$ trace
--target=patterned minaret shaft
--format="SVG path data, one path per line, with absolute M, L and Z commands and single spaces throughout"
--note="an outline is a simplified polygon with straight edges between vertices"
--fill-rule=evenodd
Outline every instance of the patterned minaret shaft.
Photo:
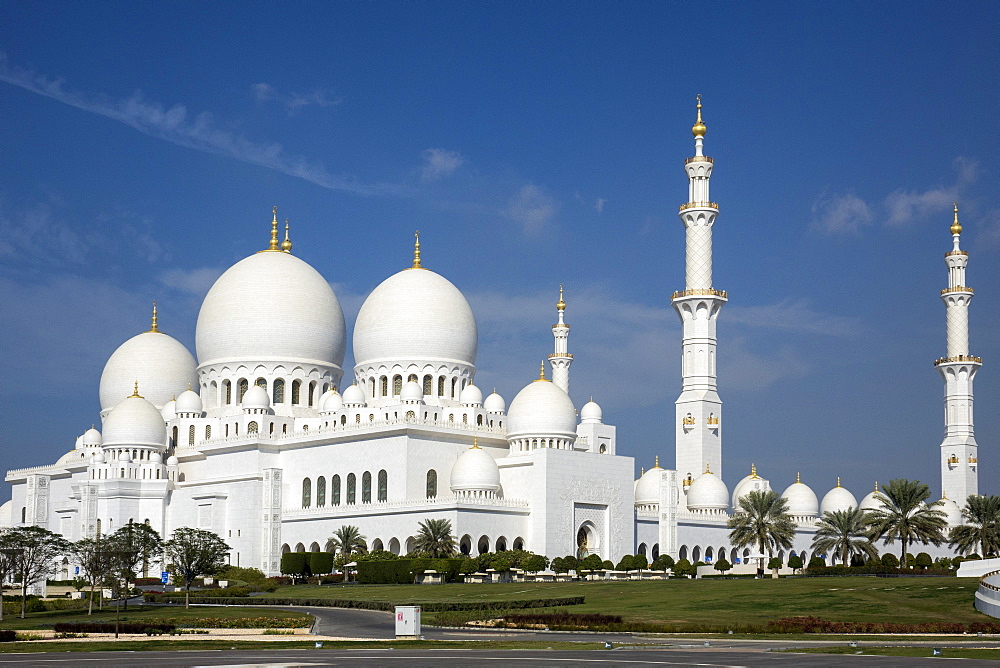
M 954 248 L 944 255 L 949 277 L 948 287 L 940 292 L 946 309 L 947 356 L 939 359 L 934 363 L 944 379 L 945 434 L 941 446 L 941 468 L 942 492 L 963 506 L 967 496 L 978 494 L 978 448 L 974 435 L 973 402 L 973 381 L 982 360 L 969 354 L 968 310 L 974 291 L 966 285 L 965 273 L 969 254 L 960 248 L 961 225 L 958 218 L 958 208 L 956 203 L 951 228 Z
M 711 201 L 709 187 L 714 161 L 703 154 L 703 144 L 706 128 L 701 117 L 701 100 L 699 95 L 697 107 L 697 122 L 691 129 L 695 139 L 695 156 L 686 160 L 685 168 L 689 181 L 689 201 L 681 206 L 679 215 L 686 229 L 686 288 L 673 294 L 672 303 L 681 320 L 683 328 L 682 355 L 682 391 L 676 403 L 676 466 L 679 478 L 696 477 L 709 468 L 717 475 L 722 476 L 721 401 L 717 392 L 716 367 L 716 320 L 727 299 L 726 292 L 714 289 L 712 278 L 712 229 L 718 214 L 718 205 Z
M 571 326 L 564 321 L 564 313 L 566 306 L 563 297 L 563 286 L 560 284 L 560 291 L 559 300 L 556 306 L 558 322 L 552 326 L 554 341 L 554 352 L 548 356 L 552 371 L 552 382 L 569 394 L 569 372 L 574 356 L 568 352 L 568 338 Z

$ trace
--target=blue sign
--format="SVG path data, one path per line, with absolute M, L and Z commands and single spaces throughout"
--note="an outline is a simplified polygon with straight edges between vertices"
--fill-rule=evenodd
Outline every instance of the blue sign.
M 169 579 L 169 573 L 165 571 L 161 572 L 161 580 L 162 584 L 167 584 Z
M 80 568 L 78 565 L 75 569 L 74 573 L 78 575 L 80 572 Z

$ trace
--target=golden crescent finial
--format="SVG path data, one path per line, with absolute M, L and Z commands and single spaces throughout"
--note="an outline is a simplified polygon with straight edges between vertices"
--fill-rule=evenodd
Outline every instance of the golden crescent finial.
M 797 484 L 801 483 L 801 479 L 800 474 L 801 473 L 797 472 L 797 476 L 796 481 Z
M 954 202 L 954 218 L 950 230 L 953 235 L 959 235 L 962 231 L 962 227 L 959 221 L 958 212 L 958 207 L 957 202 Z
M 710 474 L 711 473 L 710 468 L 710 466 L 708 462 L 706 462 L 705 472 L 706 474 Z
M 153 304 L 152 313 L 151 328 L 148 332 L 159 332 L 158 327 L 158 322 L 157 303 L 154 299 Z
M 559 291 L 559 300 L 557 303 L 557 310 L 564 311 L 566 307 L 566 303 L 564 301 L 564 289 L 562 284 L 560 284 Z
M 875 485 L 874 490 L 875 492 L 879 492 L 879 490 L 878 481 L 875 481 Z
M 660 468 L 658 455 L 656 455 L 655 458 L 654 468 Z
M 707 131 L 707 128 L 703 122 L 701 114 L 702 105 L 701 100 L 701 93 L 696 96 L 697 100 L 697 119 L 695 124 L 692 128 L 692 134 L 697 138 L 704 137 Z
M 544 360 L 540 363 L 539 378 L 534 382 L 547 381 L 549 380 L 545 376 L 545 364 Z
M 292 248 L 292 243 L 289 237 L 289 222 L 287 218 L 285 220 L 285 238 L 281 245 L 281 250 L 289 254 Z
M 841 478 L 839 475 L 837 478 L 837 486 L 838 488 L 841 487 Z
M 134 389 L 133 394 L 128 398 L 143 398 L 138 392 L 138 380 L 135 380 L 134 385 Z
M 279 251 L 281 250 L 278 237 L 278 220 L 277 215 L 278 207 L 274 206 L 272 209 L 272 213 L 273 217 L 271 225 L 271 233 L 269 246 L 265 251 Z
M 751 468 L 751 478 L 756 478 L 758 477 L 756 468 L 755 463 L 752 463 Z
M 418 229 L 415 233 L 414 256 L 414 260 L 411 268 L 423 268 L 421 264 L 421 255 L 419 235 L 420 233 Z

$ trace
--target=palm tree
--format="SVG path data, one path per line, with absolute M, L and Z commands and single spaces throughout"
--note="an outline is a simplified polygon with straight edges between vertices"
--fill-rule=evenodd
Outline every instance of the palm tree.
M 761 554 L 772 555 L 775 548 L 791 549 L 796 526 L 788 513 L 787 500 L 772 490 L 754 490 L 739 499 L 739 509 L 728 522 L 731 543 L 738 547 L 753 545 L 759 548 Z
M 452 534 L 452 528 L 450 520 L 444 519 L 427 519 L 419 524 L 420 528 L 414 543 L 415 550 L 434 558 L 452 556 L 456 550 L 456 543 L 455 538 Z
M 826 511 L 816 525 L 816 530 L 811 547 L 814 552 L 827 553 L 839 553 L 842 565 L 849 566 L 851 556 L 855 554 L 872 559 L 877 556 L 877 550 L 869 538 L 865 512 L 858 508 L 851 507 L 846 510 Z
M 970 495 L 962 512 L 965 524 L 952 528 L 949 537 L 949 547 L 956 547 L 960 553 L 966 554 L 978 551 L 983 557 L 1000 552 L 1000 496 L 988 496 Z
M 937 546 L 945 540 L 943 530 L 946 526 L 945 513 L 937 508 L 942 502 L 934 502 L 928 505 L 923 502 L 930 496 L 930 489 L 925 483 L 903 479 L 892 479 L 876 496 L 882 507 L 868 512 L 869 538 L 874 541 L 884 538 L 884 544 L 890 545 L 898 538 L 901 543 L 901 566 L 905 568 L 907 549 L 913 542 L 930 543 Z
M 334 536 L 330 539 L 329 544 L 335 552 L 338 551 L 346 558 L 355 553 L 363 553 L 367 551 L 367 546 L 365 537 L 361 534 L 359 528 L 353 525 L 344 525 L 334 533 Z

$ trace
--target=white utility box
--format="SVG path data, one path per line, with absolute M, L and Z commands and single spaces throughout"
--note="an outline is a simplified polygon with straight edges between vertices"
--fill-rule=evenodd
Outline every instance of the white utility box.
M 419 639 L 421 631 L 421 608 L 418 606 L 395 606 L 395 631 L 396 639 Z

